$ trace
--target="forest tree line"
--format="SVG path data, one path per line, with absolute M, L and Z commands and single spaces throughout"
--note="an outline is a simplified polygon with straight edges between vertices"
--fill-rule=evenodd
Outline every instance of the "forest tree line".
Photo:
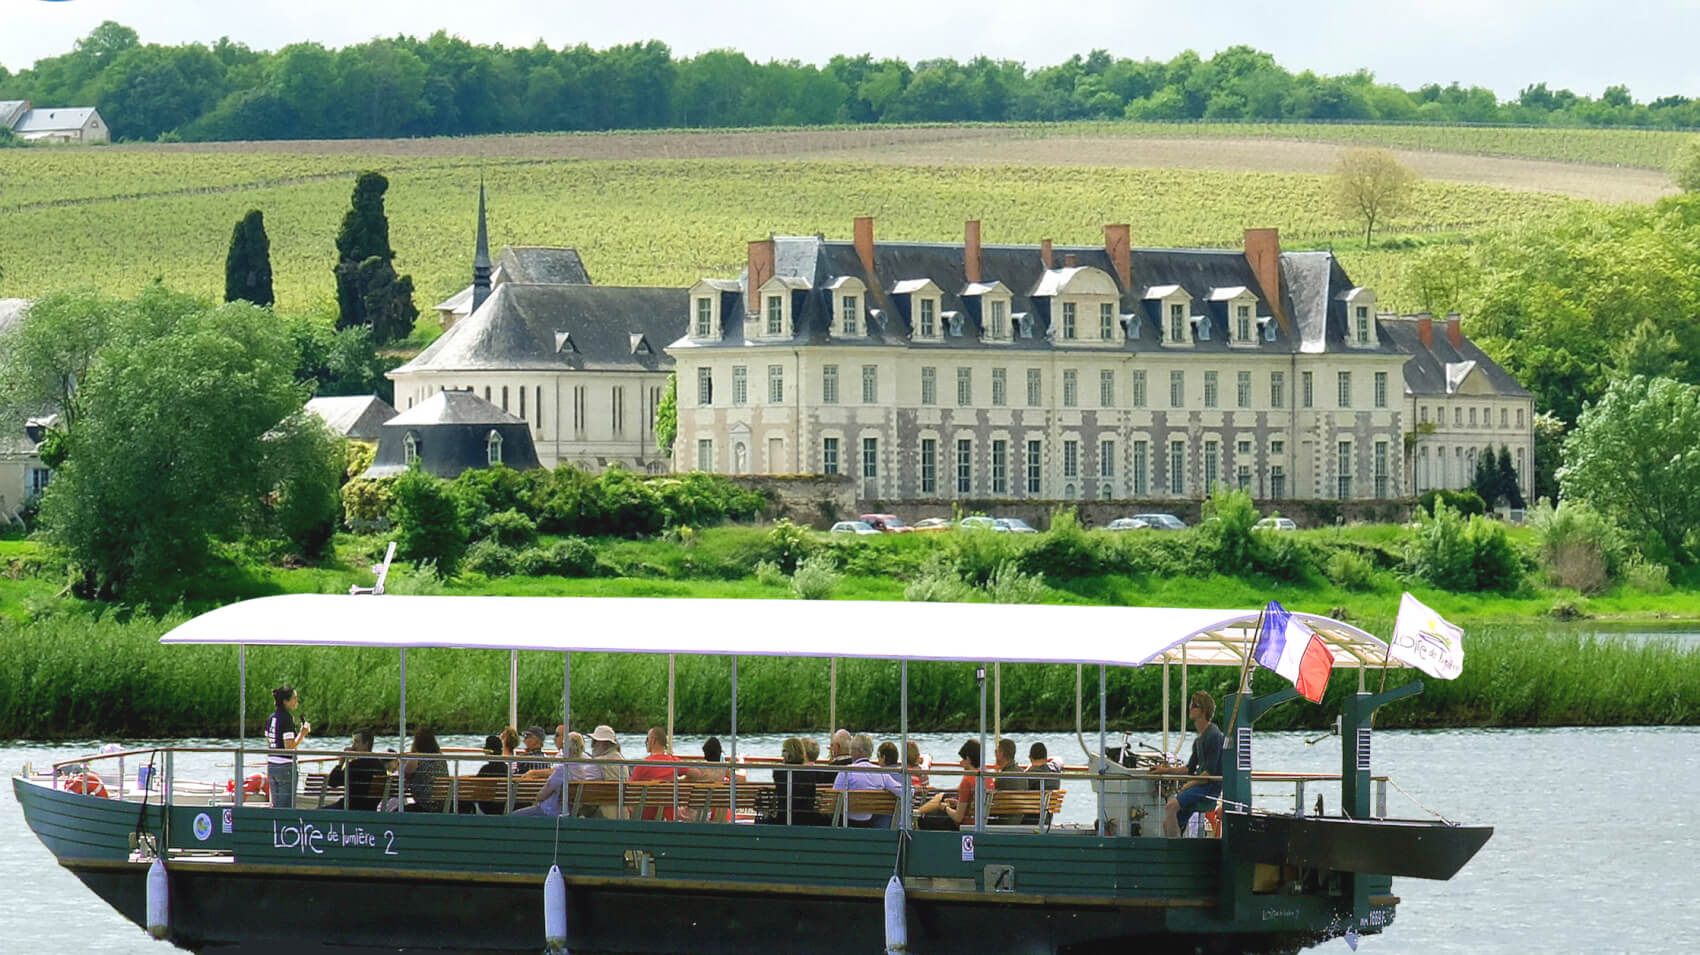
M 1247 46 L 1233 46 L 1206 59 L 1190 49 L 1165 62 L 1117 58 L 1102 49 L 1036 69 L 1014 60 L 900 59 L 837 55 L 823 67 L 792 60 L 756 63 L 736 50 L 715 50 L 682 59 L 656 40 L 606 48 L 478 45 L 440 31 L 424 40 L 400 35 L 335 49 L 309 41 L 263 52 L 225 38 L 210 46 L 142 44 L 135 30 L 107 20 L 67 52 L 13 73 L 0 65 L 0 99 L 27 99 L 44 106 L 96 106 L 120 140 L 223 140 L 445 136 L 552 131 L 939 122 L 1008 122 L 1127 119 L 1149 121 L 1336 121 L 1700 128 L 1700 101 L 1675 95 L 1637 103 L 1625 86 L 1608 87 L 1597 99 L 1534 82 L 1508 101 L 1479 86 L 1427 84 L 1413 91 L 1377 81 L 1367 69 L 1338 77 L 1286 70 L 1269 54 Z

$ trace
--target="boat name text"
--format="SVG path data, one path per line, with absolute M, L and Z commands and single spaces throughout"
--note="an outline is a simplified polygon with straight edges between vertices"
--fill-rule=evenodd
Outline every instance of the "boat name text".
M 273 820 L 273 848 L 299 851 L 303 854 L 323 855 L 330 848 L 381 850 L 386 857 L 400 855 L 394 848 L 396 840 L 393 830 L 386 829 L 380 834 L 357 825 L 335 824 L 324 828 L 299 818 L 296 824 L 283 824 Z

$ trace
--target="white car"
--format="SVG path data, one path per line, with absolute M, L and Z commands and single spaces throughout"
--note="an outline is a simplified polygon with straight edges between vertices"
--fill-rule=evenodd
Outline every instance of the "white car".
M 1272 516 L 1261 519 L 1256 524 L 1254 528 L 1281 531 L 1292 531 L 1297 529 L 1296 523 L 1287 517 Z
M 1018 534 L 1037 534 L 1037 530 L 1020 518 L 995 518 L 999 529 Z
M 837 534 L 876 535 L 882 533 L 866 522 L 858 520 L 856 521 L 841 521 L 834 524 L 830 529 L 830 533 Z
M 1106 530 L 1111 531 L 1126 531 L 1146 529 L 1150 526 L 1144 521 L 1138 518 L 1127 517 L 1113 520 L 1107 525 Z
M 971 515 L 960 520 L 957 525 L 960 529 L 969 530 L 984 530 L 996 532 L 1009 532 L 1010 528 L 1006 525 L 1000 524 L 998 520 L 984 515 Z
M 1141 521 L 1150 529 L 1159 530 L 1185 530 L 1187 525 L 1174 515 L 1165 513 L 1147 513 L 1133 515 L 1133 519 Z

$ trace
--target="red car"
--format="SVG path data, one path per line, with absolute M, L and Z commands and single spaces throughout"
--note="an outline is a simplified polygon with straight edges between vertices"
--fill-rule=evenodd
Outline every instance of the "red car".
M 887 514 L 862 514 L 859 519 L 867 523 L 875 529 L 884 533 L 907 533 L 915 530 L 895 515 Z

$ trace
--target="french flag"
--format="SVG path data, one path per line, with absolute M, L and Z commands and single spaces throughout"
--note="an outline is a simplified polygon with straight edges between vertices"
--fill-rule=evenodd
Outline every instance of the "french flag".
M 1332 655 L 1323 641 L 1316 633 L 1272 600 L 1267 606 L 1253 652 L 1255 661 L 1261 666 L 1275 671 L 1292 682 L 1300 695 L 1315 703 L 1321 702 L 1332 668 Z

